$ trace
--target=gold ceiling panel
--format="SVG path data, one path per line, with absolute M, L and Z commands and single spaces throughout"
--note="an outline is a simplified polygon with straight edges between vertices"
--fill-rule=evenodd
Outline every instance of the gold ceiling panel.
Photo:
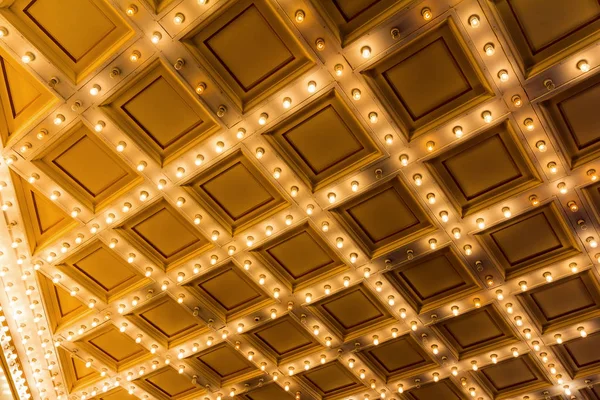
M 134 31 L 107 0 L 62 0 L 58 2 L 51 0 L 16 0 L 3 3 L 0 13 L 6 18 L 57 67 L 76 84 L 80 83 L 106 61 L 116 51 L 134 36 Z
M 368 69 L 361 72 L 369 85 L 388 110 L 391 116 L 410 141 L 431 129 L 491 98 L 493 94 L 482 72 L 475 62 L 454 21 L 451 17 L 435 28 L 382 59 Z
M 139 399 L 136 396 L 129 394 L 127 390 L 120 387 L 111 390 L 107 392 L 94 397 L 94 399 L 101 400 L 135 400 Z
M 32 254 L 36 253 L 80 224 L 36 189 L 24 179 L 11 170 L 11 179 L 15 188 L 16 194 L 23 218 L 29 246 Z
M 495 399 L 501 400 L 521 395 L 532 391 L 550 387 L 552 383 L 530 353 L 516 357 L 480 368 L 477 372 L 472 373 L 481 383 L 487 391 Z
M 166 165 L 219 130 L 220 127 L 210 113 L 175 75 L 161 59 L 156 59 L 141 72 L 102 103 L 100 107 L 122 131 L 128 134 L 130 138 L 160 165 Z
M 554 132 L 571 168 L 575 168 L 598 157 L 600 153 L 600 142 L 596 133 L 599 126 L 598 118 L 593 118 L 594 106 L 600 99 L 600 76 L 595 76 L 553 96 L 549 99 L 541 103 L 541 108 L 554 128 Z
M 201 204 L 212 211 L 222 226 L 231 234 L 236 234 L 250 227 L 280 211 L 290 206 L 283 193 L 270 183 L 268 179 L 253 163 L 245 150 L 239 149 L 227 157 L 184 184 L 184 188 Z
M 476 234 L 477 239 L 495 257 L 502 272 L 506 277 L 510 278 L 560 260 L 575 256 L 581 251 L 578 243 L 568 226 L 564 216 L 554 201 L 536 208 L 526 213 L 510 219 Z M 530 234 L 536 232 L 535 236 Z
M 442 399 L 447 400 L 466 400 L 470 398 L 465 394 L 449 379 L 443 379 L 436 383 L 430 383 L 406 392 L 406 395 L 409 400 L 438 400 Z
M 540 331 L 544 332 L 553 331 L 562 327 L 600 316 L 600 283 L 591 271 L 587 271 L 555 281 L 546 286 L 536 288 L 518 295 L 520 301 L 532 318 Z
M 203 377 L 207 378 L 210 382 L 218 387 L 226 387 L 242 381 L 262 375 L 262 371 L 253 364 L 232 346 L 226 343 L 221 343 L 203 351 L 189 359 L 188 360 L 195 370 L 197 370 Z
M 480 290 L 480 286 L 457 252 L 453 247 L 445 247 L 421 258 L 413 260 L 385 273 L 385 276 L 390 282 L 404 297 L 419 314 L 433 309 L 444 303 L 470 295 Z M 436 279 L 432 280 L 433 275 Z
M 57 353 L 62 370 L 65 375 L 67 387 L 67 391 L 71 393 L 88 385 L 98 382 L 102 377 L 100 373 L 92 368 L 86 367 L 86 362 L 69 353 L 68 351 L 61 347 L 57 348 Z
M 172 4 L 177 0 L 141 0 L 145 3 L 153 10 L 155 14 L 160 14 L 164 11 Z
M 67 290 L 53 283 L 51 279 L 40 273 L 37 274 L 40 291 L 46 307 L 46 312 L 53 332 L 61 331 L 65 327 L 95 312 L 87 307 L 88 306 L 75 297 L 71 296 Z
M 589 335 L 589 339 L 582 337 L 568 341 L 558 345 L 553 346 L 554 352 L 568 372 L 570 377 L 574 379 L 592 375 L 600 372 L 600 335 L 597 333 Z
M 381 379 L 388 383 L 394 381 L 435 369 L 438 364 L 432 359 L 412 336 L 408 334 L 386 342 L 378 346 L 373 346 L 358 353 L 359 357 L 370 367 L 376 371 Z
M 449 198 L 463 216 L 469 215 L 499 201 L 507 199 L 523 191 L 541 184 L 541 179 L 518 139 L 511 123 L 505 121 L 481 133 L 427 161 L 426 164 L 430 171 L 435 176 Z
M 142 178 L 137 174 L 93 132 L 81 120 L 74 124 L 57 140 L 43 150 L 32 162 L 45 173 L 78 200 L 92 211 L 97 212 L 124 193 L 141 182 Z
M 211 243 L 184 217 L 164 199 L 160 199 L 129 218 L 116 228 L 119 232 L 131 242 L 150 259 L 164 270 L 168 271 L 213 247 Z
M 247 393 L 245 393 L 237 397 L 241 400 L 259 400 L 288 399 L 288 400 L 293 398 L 293 396 L 289 391 L 287 392 L 283 389 L 276 383 L 271 383 L 257 388 Z
M 110 323 L 108 323 L 89 334 L 77 340 L 75 343 L 91 355 L 106 365 L 112 370 L 118 372 L 125 370 L 135 365 L 140 362 L 147 360 L 153 356 L 149 351 L 126 334 L 119 331 L 119 329 Z
M 273 301 L 261 287 L 242 271 L 240 267 L 230 261 L 215 269 L 186 284 L 186 287 L 196 296 L 203 306 L 207 308 L 220 317 L 223 321 L 228 321 L 253 312 L 273 303 Z
M 389 311 L 371 291 L 367 287 L 363 282 L 357 285 L 338 292 L 333 295 L 311 305 L 309 307 L 320 319 L 324 321 L 333 332 L 345 342 L 352 340 L 364 334 L 370 330 L 383 327 L 392 324 L 396 321 Z
M 313 191 L 317 190 L 346 175 L 351 170 L 363 167 L 383 156 L 373 140 L 360 122 L 354 115 L 336 88 L 332 89 L 275 126 L 264 133 L 265 137 L 277 150 L 284 159 Z
M 269 267 L 273 274 L 286 284 L 291 291 L 295 292 L 307 287 L 324 278 L 333 276 L 341 272 L 348 270 L 347 266 L 329 246 L 311 224 L 304 223 L 252 250 L 253 254 Z
M 125 260 L 112 251 L 109 247 L 99 240 L 95 240 L 65 259 L 62 263 L 56 266 L 63 272 L 72 278 L 107 304 L 120 297 L 147 285 L 151 281 Z
M 159 400 L 188 400 L 204 394 L 205 390 L 201 387 L 192 383 L 189 377 L 178 373 L 178 371 L 170 366 L 166 366 L 133 382 Z
M 315 339 L 308 330 L 304 327 L 291 315 L 288 314 L 284 316 L 260 326 L 245 334 L 245 337 L 255 346 L 269 356 L 275 362 L 279 365 L 285 363 L 287 363 L 320 350 L 324 350 L 323 346 Z
M 372 258 L 376 258 L 401 246 L 421 238 L 425 235 L 430 234 L 437 229 L 430 218 L 398 176 L 389 181 L 374 188 L 330 210 L 334 216 L 356 239 L 362 246 L 363 250 Z M 384 210 L 393 210 L 393 214 L 382 212 Z
M 412 0 L 354 0 L 350 1 L 328 0 L 312 0 L 313 5 L 318 9 L 325 18 L 330 28 L 344 47 L 350 44 L 377 25 L 381 23 L 391 16 L 403 10 L 410 4 Z
M 245 112 L 249 110 L 314 66 L 314 59 L 305 49 L 270 2 L 265 0 L 240 0 L 230 3 L 196 27 L 182 39 L 183 42 L 198 62 L 208 68 L 212 75 L 240 109 Z
M 600 398 L 600 387 L 595 386 L 597 387 L 587 388 L 583 388 L 579 391 L 585 400 L 599 400 Z M 559 398 L 558 398 L 557 400 L 563 400 Z
M 526 77 L 533 77 L 600 38 L 600 4 L 594 1 L 580 0 L 575 0 L 569 3 L 572 8 L 564 7 L 564 3 L 560 0 L 494 0 L 492 3 L 508 34 L 519 64 Z M 547 29 L 542 21 L 553 21 L 552 29 Z
M 331 400 L 345 398 L 363 390 L 364 386 L 362 382 L 338 360 L 335 360 L 303 372 L 298 375 L 301 382 L 308 387 L 314 392 L 323 400 Z
M 0 82 L 0 105 L 2 112 L 0 119 L 0 137 L 5 147 L 11 139 L 27 128 L 30 123 L 39 117 L 48 113 L 51 108 L 58 103 L 57 99 L 22 66 L 15 61 L 5 50 L 0 49 L 0 68 L 2 75 Z
M 515 331 L 506 321 L 494 305 L 491 304 L 461 315 L 456 318 L 448 319 L 439 322 L 432 326 L 433 331 L 437 333 L 446 343 L 458 359 L 463 359 L 491 351 L 498 348 L 516 344 L 519 340 Z
M 155 298 L 143 306 L 137 309 L 132 313 L 125 315 L 134 325 L 139 327 L 155 340 L 163 346 L 170 348 L 177 346 L 192 338 L 203 334 L 209 332 L 208 328 L 188 310 L 184 306 L 179 304 L 168 295 L 163 295 Z

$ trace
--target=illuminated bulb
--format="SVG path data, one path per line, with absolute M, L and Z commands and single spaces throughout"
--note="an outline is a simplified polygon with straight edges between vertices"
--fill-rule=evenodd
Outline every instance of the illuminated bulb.
M 404 166 L 408 165 L 409 160 L 409 156 L 405 154 L 401 154 L 399 157 L 399 159 L 402 165 Z
M 486 123 L 490 123 L 492 120 L 493 119 L 492 114 L 490 111 L 487 110 L 483 112 L 482 113 L 481 115 L 482 117 Z
M 329 285 L 325 285 L 324 287 L 324 291 L 325 295 L 329 295 L 331 292 L 331 286 Z
M 413 179 L 415 183 L 416 186 L 421 186 L 422 184 L 422 176 L 419 174 L 415 174 L 413 177 Z
M 309 93 L 314 93 L 316 91 L 317 85 L 315 81 L 309 81 L 307 85 L 307 89 Z
M 339 248 L 343 248 L 344 244 L 344 242 L 343 238 L 339 237 L 336 240 L 336 247 Z
M 305 12 L 302 10 L 297 10 L 295 13 L 295 19 L 297 23 L 302 23 L 305 19 Z
M 220 141 L 218 141 L 215 146 L 215 150 L 218 154 L 219 153 L 223 152 L 225 146 L 224 142 Z
M 371 48 L 368 46 L 363 46 L 360 51 L 363 58 L 369 58 L 371 55 Z
M 327 232 L 329 229 L 329 223 L 327 222 L 323 222 L 321 226 L 321 228 L 323 232 Z
M 437 246 L 437 240 L 435 239 L 430 239 L 429 242 L 429 246 L 433 251 Z
M 65 120 L 65 119 L 64 115 L 60 114 L 57 114 L 54 119 L 54 121 L 53 121 L 55 125 L 59 125 L 63 123 Z
M 485 222 L 483 218 L 478 218 L 476 221 L 477 227 L 480 229 L 484 229 L 485 227 Z
M 578 267 L 576 263 L 571 263 L 570 262 L 569 267 L 572 273 L 576 273 L 578 271 Z
M 106 125 L 104 121 L 98 121 L 94 127 L 94 130 L 97 132 L 102 132 L 102 131 Z
M 119 152 L 123 152 L 126 147 L 127 146 L 125 142 L 122 141 L 117 144 L 116 149 Z
M 449 219 L 449 215 L 448 215 L 447 211 L 442 211 L 439 213 L 440 219 L 441 217 L 442 222 L 447 223 Z
M 74 208 L 71 212 L 71 216 L 72 218 L 76 218 L 79 214 L 82 211 L 78 208 Z
M 546 143 L 545 142 L 540 140 L 541 141 L 536 142 L 535 147 L 541 152 L 545 152 L 547 149 Z
M 219 236 L 219 231 L 216 231 L 216 230 L 212 232 L 211 236 L 211 240 L 215 241 L 218 240 Z
M 28 182 L 32 184 L 37 180 L 39 179 L 39 175 L 34 173 L 35 174 L 33 174 L 28 178 Z
M 329 203 L 334 203 L 336 200 L 336 194 L 332 192 L 331 192 L 327 195 Z
M 431 347 L 433 354 L 437 355 L 439 352 L 439 350 L 438 346 L 434 344 L 435 345 L 431 345 Z
M 427 21 L 431 20 L 433 15 L 432 14 L 431 10 L 427 7 L 426 7 L 421 10 L 421 14 L 424 20 Z
M 292 224 L 293 220 L 293 216 L 292 215 L 288 215 L 285 217 L 285 221 L 286 225 L 290 226 Z
M 392 145 L 393 143 L 393 135 L 389 134 L 384 137 L 384 139 L 386 144 L 388 145 Z
M 342 76 L 344 67 L 340 64 L 336 64 L 334 67 L 334 71 L 337 77 L 338 76 Z
M 137 167 L 136 167 L 138 171 L 142 172 L 145 168 L 147 165 L 148 164 L 144 161 L 142 161 L 138 163 Z
M 537 196 L 535 195 L 531 195 L 529 198 L 529 200 L 533 206 L 535 206 L 539 205 L 539 200 Z
M 299 189 L 297 186 L 292 186 L 290 189 L 290 194 L 292 197 L 296 197 L 298 195 Z
M 273 228 L 272 226 L 268 226 L 265 228 L 265 232 L 266 236 L 271 236 L 273 232 Z
M 136 62 L 141 58 L 141 54 L 139 51 L 135 50 L 130 54 L 130 56 L 129 58 L 131 62 Z
M 583 72 L 587 72 L 590 70 L 590 66 L 588 62 L 585 60 L 579 60 L 576 65 L 579 70 Z
M 200 154 L 198 154 L 195 159 L 194 162 L 196 166 L 197 166 L 201 165 L 204 160 L 204 156 Z
M 246 244 L 249 248 L 250 247 L 253 245 L 254 241 L 254 237 L 252 236 L 248 236 L 246 239 Z
M 454 228 L 452 231 L 452 233 L 455 239 L 460 239 L 461 235 L 461 232 L 459 228 Z
M 174 17 L 173 21 L 175 25 L 179 25 L 184 22 L 185 18 L 185 16 L 181 13 L 177 13 Z
M 264 149 L 259 147 L 258 149 L 257 147 L 255 154 L 257 159 L 261 159 L 264 155 L 265 151 Z
M 355 88 L 353 88 L 351 94 L 352 94 L 352 98 L 356 101 L 360 100 L 361 98 L 361 91 L 359 89 Z
M 140 193 L 139 200 L 141 201 L 145 201 L 148 197 L 149 196 L 148 192 L 144 191 L 141 191 Z
M 429 204 L 435 204 L 436 200 L 436 198 L 434 194 L 432 193 L 428 193 L 426 196 L 427 199 Z
M 457 306 L 453 306 L 452 305 L 451 310 L 454 316 L 457 316 L 459 313 L 459 307 Z
M 517 326 L 522 326 L 523 324 L 522 317 L 518 316 L 514 318 L 515 322 Z
M 245 260 L 244 263 L 244 268 L 245 270 L 249 270 L 252 264 L 253 263 L 249 260 Z
M 132 206 L 131 203 L 125 202 L 122 208 L 122 211 L 125 213 L 129 212 Z
M 259 277 L 259 283 L 260 285 L 264 285 L 266 278 L 266 276 L 262 274 Z
M 343 284 L 345 287 L 349 287 L 350 283 L 350 278 L 348 277 L 344 277 L 343 280 Z
M 394 296 L 390 295 L 389 297 L 388 295 L 388 303 L 390 306 L 394 306 L 395 302 L 395 300 Z
M 508 207 L 503 207 L 502 210 L 502 212 L 505 218 L 510 218 L 512 214 L 510 208 Z
M 577 212 L 578 210 L 579 209 L 577 204 L 573 201 L 569 201 L 567 204 L 568 208 L 573 212 Z
M 484 46 L 484 51 L 488 57 L 494 55 L 495 51 L 495 47 L 493 43 L 489 42 L 491 43 L 486 43 Z
M 109 213 L 106 218 L 106 222 L 107 224 L 111 224 L 114 220 L 116 218 L 115 214 L 111 213 Z
M 461 138 L 463 135 L 463 130 L 461 126 L 456 126 L 453 128 L 453 132 L 456 137 L 457 138 Z
M 566 184 L 563 182 L 562 182 L 558 184 L 557 187 L 558 188 L 560 193 L 562 194 L 566 194 L 568 190 Z
M 315 45 L 318 51 L 323 51 L 325 48 L 325 43 L 324 39 L 320 38 L 319 38 L 315 41 Z
M 242 333 L 244 328 L 244 324 L 240 323 L 239 325 L 238 323 L 237 329 L 236 329 L 238 333 Z
M 291 98 L 287 97 L 283 99 L 282 105 L 284 109 L 289 109 L 291 107 L 292 103 L 292 102 Z
M 30 63 L 31 61 L 35 60 L 35 56 L 34 54 L 30 52 L 26 52 L 22 57 L 22 62 L 26 64 Z
M 513 308 L 512 303 L 507 303 L 506 305 L 506 309 L 508 314 L 512 314 L 513 312 Z
M 276 287 L 273 291 L 273 297 L 277 299 L 278 297 L 279 299 L 280 294 L 280 290 L 277 288 Z
M 318 336 L 320 332 L 320 327 L 318 325 L 314 325 L 313 328 L 313 334 L 316 336 Z
M 429 141 L 426 143 L 426 147 L 427 151 L 432 152 L 435 148 L 435 142 L 431 141 Z
M 554 336 L 555 340 L 557 344 L 561 344 L 563 342 L 561 334 L 557 334 L 555 335 Z
M 379 340 L 377 335 L 375 335 L 371 338 L 373 339 L 373 343 L 374 345 L 378 345 L 379 344 Z
M 152 35 L 151 39 L 152 43 L 157 44 L 162 38 L 162 34 L 159 32 L 154 32 Z
M 354 368 L 354 364 L 355 360 L 353 359 L 349 359 L 348 362 L 348 366 L 350 369 Z
M 8 35 L 8 30 L 4 27 L 0 27 L 0 38 L 2 38 Z
M 598 246 L 597 241 L 592 237 L 588 237 L 586 240 L 590 247 L 595 248 Z
M 471 27 L 476 28 L 480 26 L 480 20 L 478 15 L 472 15 L 468 18 L 468 22 Z
M 178 207 L 182 207 L 185 203 L 186 202 L 185 198 L 181 197 L 179 197 L 176 202 L 176 206 Z
M 176 176 L 179 178 L 183 177 L 185 173 L 185 169 L 181 167 L 178 167 L 176 171 Z
M 164 281 L 161 286 L 161 290 L 163 291 L 167 290 L 168 286 L 168 281 Z
M 166 180 L 162 179 L 160 179 L 157 185 L 157 187 L 159 190 L 163 190 L 166 186 L 167 184 Z
M 555 162 L 549 162 L 547 165 L 547 167 L 552 174 L 556 174 L 558 170 L 557 165 Z
M 414 331 L 416 331 L 418 327 L 417 322 L 415 321 L 411 321 L 410 326 L 411 324 L 411 329 Z
M 533 119 L 529 118 L 526 118 L 523 123 L 527 130 L 532 131 L 535 127 Z
M 498 77 L 500 80 L 500 81 L 504 82 L 508 81 L 509 77 L 508 71 L 507 71 L 503 69 L 498 72 Z
M 350 256 L 350 260 L 352 264 L 356 263 L 358 256 L 359 255 L 355 253 L 351 253 Z

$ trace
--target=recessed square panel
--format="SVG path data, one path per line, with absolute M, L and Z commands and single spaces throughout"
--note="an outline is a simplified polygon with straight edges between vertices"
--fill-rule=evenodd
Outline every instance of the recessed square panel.
M 552 331 L 579 322 L 600 316 L 600 287 L 598 282 L 591 270 L 587 270 L 576 275 L 570 276 L 540 287 L 524 292 L 517 296 L 542 332 Z
M 409 400 L 467 400 L 469 397 L 449 379 L 443 379 L 438 382 L 426 384 L 418 388 L 409 391 L 405 393 Z
M 264 373 L 245 357 L 236 349 L 227 343 L 224 342 L 207 349 L 194 356 L 187 359 L 194 369 L 208 379 L 213 384 L 219 387 L 235 384 L 255 377 Z
M 121 387 L 117 387 L 117 388 L 110 390 L 95 397 L 92 399 L 103 400 L 138 400 L 139 398 L 133 395 L 129 394 L 128 390 Z
M 377 346 L 373 346 L 358 353 L 361 359 L 365 361 L 378 375 L 388 383 L 400 379 L 410 376 L 417 375 L 436 367 L 437 365 L 431 358 L 412 337 L 411 335 L 405 335 L 394 339 L 390 340 Z
M 313 284 L 317 281 L 337 274 L 349 268 L 343 262 L 321 237 L 319 233 L 308 222 L 290 230 L 257 248 L 251 251 L 272 270 L 275 275 L 288 285 L 290 289 L 294 292 Z
M 140 386 L 143 389 L 159 400 L 187 400 L 195 398 L 205 393 L 205 389 L 200 386 L 193 383 L 191 377 L 184 374 L 179 374 L 178 371 L 170 366 L 166 366 L 141 378 L 134 381 L 136 385 Z
M 71 296 L 67 290 L 53 283 L 51 279 L 38 272 L 37 279 L 52 333 L 56 333 L 79 320 L 94 313 L 86 304 L 80 301 L 77 297 Z
M 596 374 L 600 371 L 600 333 L 596 332 L 585 337 L 570 340 L 560 345 L 553 346 L 553 350 L 563 365 L 567 370 L 572 379 L 580 378 Z
M 224 320 L 228 321 L 253 312 L 262 308 L 272 303 L 272 299 L 249 277 L 236 265 L 231 262 L 229 262 L 224 265 L 212 270 L 185 285 L 201 302 L 204 306 L 219 316 Z
M 482 72 L 477 65 L 453 20 L 449 18 L 436 27 L 383 58 L 371 67 L 361 72 L 377 96 L 384 104 L 391 116 L 410 140 L 441 124 L 492 97 L 493 93 L 488 85 Z
M 592 184 L 584 187 L 582 190 L 587 200 L 597 219 L 600 220 L 600 182 L 596 182 Z
M 485 230 L 476 234 L 477 239 L 493 254 L 507 279 L 557 261 L 574 256 L 580 252 L 579 246 L 557 205 L 553 202 L 536 208 L 526 213 Z
M 145 361 L 153 356 L 150 352 L 125 333 L 120 332 L 118 328 L 108 322 L 107 324 L 93 331 L 89 334 L 79 339 L 75 343 L 91 355 L 108 366 L 114 371 L 119 372 L 129 368 L 140 362 Z
M 106 0 L 62 0 L 58 2 L 51 0 L 16 0 L 0 11 L 20 33 L 76 84 L 82 82 L 87 76 L 104 63 L 123 45 L 134 36 L 134 31 Z
M 307 71 L 314 65 L 314 61 L 269 1 L 263 0 L 238 0 L 221 9 L 199 25 L 184 37 L 182 41 L 199 63 L 208 68 L 224 89 L 244 113 L 287 84 Z
M 238 150 L 233 153 L 189 181 L 184 186 L 189 193 L 205 207 L 211 210 L 219 222 L 232 234 L 236 234 L 289 206 L 290 204 L 279 190 L 273 186 L 261 171 L 250 160 L 244 150 Z
M 336 218 L 356 239 L 362 246 L 363 250 L 372 258 L 376 258 L 401 246 L 420 238 L 436 229 L 429 217 L 399 177 L 397 177 L 346 202 L 331 210 Z
M 410 3 L 410 0 L 313 0 L 312 3 L 321 13 L 326 19 L 329 26 L 341 42 L 343 48 L 346 46 L 358 39 L 358 38 L 389 18 L 396 15 L 406 9 Z
M 530 77 L 539 73 L 556 64 L 585 47 L 595 42 L 600 36 L 600 3 L 594 0 L 573 0 L 567 8 L 562 0 L 493 0 L 494 10 L 499 17 L 512 41 L 511 45 L 518 57 L 517 59 L 526 77 Z M 552 29 L 546 28 L 552 25 Z
M 451 247 L 446 247 L 425 256 L 403 264 L 398 268 L 385 273 L 385 276 L 390 282 L 419 313 L 434 309 L 447 302 L 461 298 L 480 290 L 480 286 L 470 272 L 468 267 L 462 262 L 458 253 Z
M 487 305 L 456 317 L 444 320 L 431 326 L 432 328 L 447 344 L 456 357 L 462 359 L 487 352 L 497 348 L 504 347 L 518 342 L 519 340 L 510 325 L 507 324 L 502 316 L 494 305 Z
M 180 156 L 185 152 L 218 131 L 220 127 L 210 114 L 189 90 L 159 58 L 151 63 L 140 73 L 101 104 L 102 110 L 150 156 L 160 164 L 165 165 Z
M 337 399 L 344 398 L 365 389 L 365 387 L 361 381 L 339 361 L 337 360 L 319 366 L 303 372 L 297 375 L 301 382 L 307 385 L 319 395 L 322 400 Z
M 24 68 L 2 49 L 0 50 L 0 138 L 5 148 L 12 139 L 17 137 L 26 130 L 30 123 L 48 112 L 52 106 L 59 101 Z
M 179 304 L 169 296 L 166 295 L 156 298 L 142 307 L 135 309 L 133 313 L 126 315 L 127 318 L 131 320 L 133 324 L 142 329 L 149 335 L 163 345 L 168 348 L 176 346 L 194 337 L 199 336 L 209 331 L 206 325 L 199 319 L 193 316 L 191 312 L 182 305 Z
M 288 400 L 292 398 L 293 394 L 288 391 L 287 392 L 280 386 L 276 383 L 269 383 L 271 384 L 264 385 L 250 391 L 241 395 L 239 399 L 246 400 L 265 400 L 282 399 L 280 400 L 288 399 Z
M 293 114 L 264 134 L 266 138 L 277 150 L 281 155 L 314 191 L 357 169 L 361 168 L 379 158 L 382 154 L 360 122 L 356 118 L 337 91 L 332 89 Z
M 463 216 L 471 214 L 501 200 L 507 199 L 523 191 L 534 187 L 542 182 L 534 167 L 521 145 L 511 124 L 506 121 L 479 134 L 427 161 L 426 164 L 449 198 Z
M 101 373 L 92 368 L 87 368 L 84 361 L 80 358 L 70 353 L 65 349 L 59 346 L 56 350 L 57 355 L 65 381 L 66 386 L 68 393 L 72 393 L 96 382 L 102 379 Z
M 211 243 L 193 225 L 165 200 L 161 200 L 145 208 L 125 221 L 116 229 L 149 258 L 165 270 L 168 271 L 212 247 Z
M 49 145 L 31 161 L 53 180 L 65 189 L 79 201 L 94 212 L 98 212 L 115 199 L 142 181 L 142 177 L 137 174 L 122 160 L 94 133 L 80 121 L 72 126 L 59 140 Z
M 551 387 L 552 383 L 538 365 L 532 355 L 529 353 L 516 358 L 511 358 L 504 361 L 482 367 L 476 372 L 472 373 L 481 383 L 489 393 L 491 393 L 494 399 L 500 399 L 513 398 L 522 394 L 527 393 L 544 388 Z
M 369 290 L 364 283 L 362 283 L 341 291 L 309 306 L 312 310 L 322 320 L 345 342 L 351 340 L 364 334 L 368 331 L 380 328 L 395 322 L 395 320 L 384 305 Z
M 249 341 L 272 359 L 279 365 L 302 357 L 323 348 L 321 344 L 314 339 L 313 335 L 309 332 L 291 315 L 287 314 L 252 330 L 244 335 Z
M 600 386 L 596 385 L 591 388 L 583 388 L 579 390 L 579 391 L 585 400 L 600 400 Z M 560 398 L 556 400 L 564 400 Z
M 571 168 L 575 168 L 598 157 L 600 153 L 600 122 L 594 116 L 595 110 L 593 106 L 600 100 L 600 75 L 595 75 L 561 92 L 541 103 L 542 110 L 547 118 L 551 123 L 554 133 L 560 146 L 564 153 Z
M 12 182 L 15 188 L 15 192 L 23 220 L 30 250 L 32 254 L 36 254 L 42 249 L 76 227 L 79 223 L 69 215 L 20 176 L 10 170 Z
M 96 240 L 64 260 L 62 264 L 57 266 L 60 270 L 107 303 L 112 301 L 119 297 L 138 289 L 152 281 L 143 275 L 138 270 L 116 254 L 101 241 Z

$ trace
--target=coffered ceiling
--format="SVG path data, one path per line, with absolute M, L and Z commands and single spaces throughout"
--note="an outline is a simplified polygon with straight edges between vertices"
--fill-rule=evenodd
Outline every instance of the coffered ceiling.
M 4 223 L 0 225 L 0 386 L 0 399 L 65 400 L 375 400 L 600 400 L 600 122 L 600 0 L 0 0 L 0 207 Z

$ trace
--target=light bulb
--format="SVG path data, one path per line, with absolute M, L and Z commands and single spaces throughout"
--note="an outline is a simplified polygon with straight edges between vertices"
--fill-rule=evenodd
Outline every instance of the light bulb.
M 460 126 L 456 126 L 453 128 L 453 132 L 456 137 L 457 138 L 461 138 L 463 135 L 463 128 Z
M 200 154 L 198 154 L 195 159 L 194 162 L 196 166 L 197 166 L 201 165 L 204 160 L 204 156 Z
M 587 72 L 590 70 L 590 66 L 588 62 L 585 60 L 581 60 L 577 62 L 577 65 L 576 65 L 579 70 L 583 72 Z
M 536 142 L 535 147 L 541 152 L 545 152 L 547 149 L 546 143 L 545 142 L 540 140 L 541 141 Z
M 485 227 L 485 222 L 483 218 L 479 218 L 475 220 L 478 228 L 480 229 L 484 229 Z
M 505 218 L 510 218 L 512 214 L 510 208 L 508 207 L 503 207 L 502 210 L 502 212 Z
M 123 152 L 127 145 L 125 142 L 122 141 L 117 144 L 116 149 L 119 152 Z
M 431 141 L 429 141 L 426 143 L 426 147 L 427 151 L 432 152 L 435 148 L 435 142 Z
M 333 204 L 336 200 L 336 194 L 332 192 L 330 192 L 327 196 L 329 203 Z
M 433 250 L 436 249 L 437 245 L 437 240 L 435 239 L 430 239 L 428 243 L 429 243 L 429 247 Z
M 434 194 L 432 193 L 428 193 L 426 196 L 427 199 L 429 204 L 435 204 L 436 200 L 436 198 Z
M 503 69 L 498 72 L 498 77 L 500 80 L 500 81 L 504 82 L 508 81 L 509 77 L 508 71 Z
M 336 64 L 334 67 L 334 71 L 337 77 L 342 76 L 344 67 L 343 66 L 342 64 Z
M 130 54 L 129 59 L 132 62 L 137 62 L 141 57 L 141 53 L 137 50 L 135 50 Z
M 287 97 L 283 99 L 282 105 L 284 109 L 289 109 L 291 106 L 292 102 L 291 98 Z
M 151 39 L 152 43 L 157 44 L 162 38 L 162 34 L 159 32 L 154 32 L 151 37 Z
M 353 88 L 351 94 L 352 94 L 352 98 L 356 101 L 360 100 L 361 98 L 361 91 L 359 89 L 355 88 Z
M 468 18 L 468 22 L 471 27 L 476 28 L 480 26 L 480 20 L 478 15 L 472 15 Z
M 521 98 L 519 95 L 515 95 L 513 96 L 512 96 L 511 100 L 514 106 L 518 108 L 522 106 L 523 103 Z
M 557 184 L 557 188 L 558 188 L 560 193 L 562 194 L 566 194 L 568 191 L 566 184 L 563 182 L 559 182 L 561 183 Z
M 307 85 L 307 89 L 309 93 L 314 93 L 316 91 L 317 85 L 315 81 L 309 81 Z
M 34 54 L 30 52 L 26 52 L 22 57 L 22 62 L 26 64 L 30 63 L 31 61 L 35 60 L 35 56 Z
M 393 135 L 389 134 L 384 137 L 384 139 L 386 144 L 388 145 L 392 145 L 393 143 Z
M 556 174 L 558 170 L 557 165 L 555 162 L 549 162 L 547 165 L 547 167 L 552 174 Z
M 57 114 L 54 119 L 54 121 L 53 121 L 55 125 L 59 125 L 63 123 L 65 120 L 65 119 L 64 115 L 60 114 Z
M 94 127 L 94 130 L 99 133 L 99 132 L 103 132 L 102 131 L 106 125 L 104 121 L 98 121 Z
M 101 89 L 101 88 L 98 84 L 94 84 L 90 90 L 89 91 L 90 95 L 95 96 L 97 96 L 99 93 Z
M 185 19 L 185 17 L 182 13 L 178 13 L 174 16 L 173 21 L 175 25 L 179 25 L 183 23 Z
M 368 59 L 371 55 L 371 49 L 369 46 L 365 46 L 361 48 L 360 53 L 361 51 L 361 56 L 366 59 L 367 57 Z
M 305 16 L 306 16 L 304 11 L 302 10 L 297 10 L 295 13 L 295 19 L 297 23 L 301 23 L 305 20 Z
M 220 141 L 218 141 L 215 146 L 215 150 L 218 154 L 219 153 L 223 152 L 225 146 L 224 142 Z
M 432 14 L 431 10 L 427 7 L 426 7 L 421 10 L 421 14 L 424 20 L 427 21 L 431 20 L 433 15 Z
M 493 43 L 489 42 L 491 43 L 486 43 L 484 46 L 484 51 L 488 57 L 494 55 L 495 51 L 495 47 Z
M 490 111 L 487 110 L 483 112 L 482 113 L 481 115 L 482 117 L 486 123 L 490 123 L 492 120 L 493 119 L 492 114 Z

